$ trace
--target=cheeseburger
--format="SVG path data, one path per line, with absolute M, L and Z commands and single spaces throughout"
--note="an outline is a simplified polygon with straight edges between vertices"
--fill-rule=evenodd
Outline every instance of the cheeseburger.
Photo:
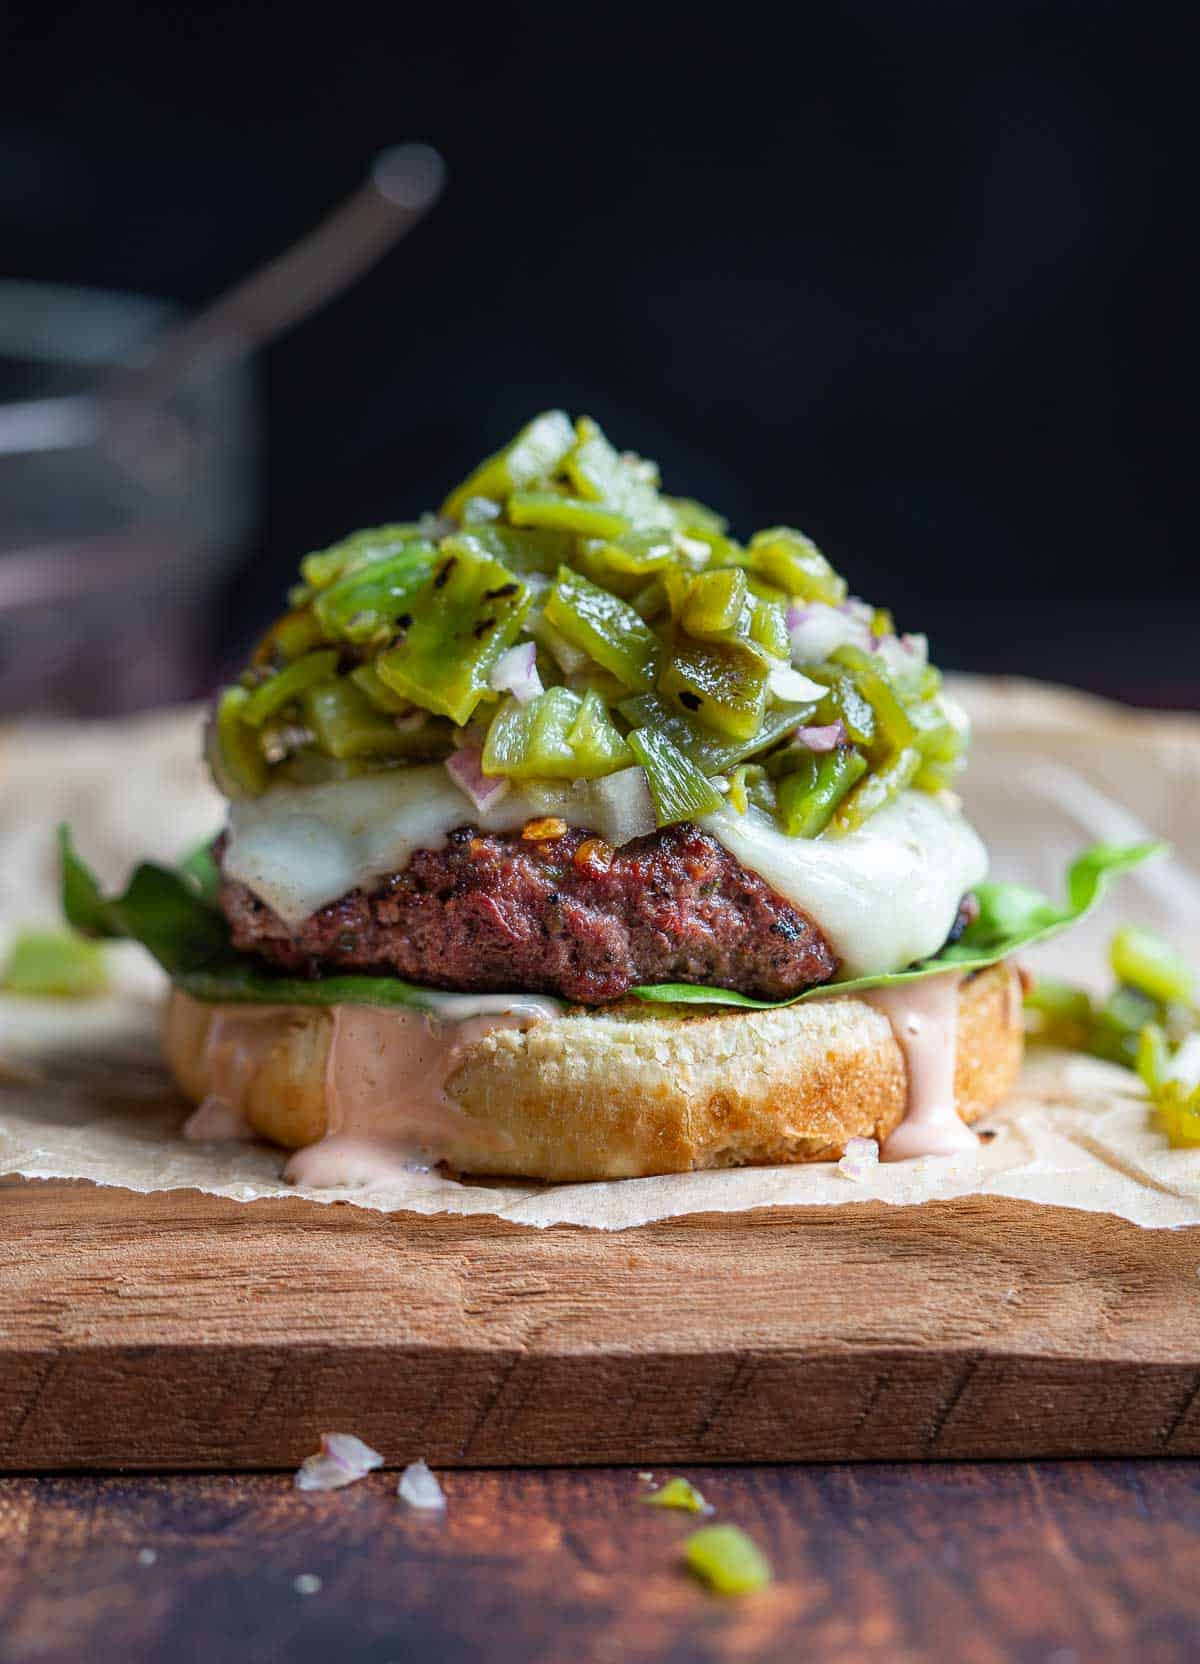
M 373 1185 L 397 1168 L 443 1163 L 457 1171 L 575 1181 L 837 1157 L 851 1139 L 875 1140 L 886 1159 L 951 1153 L 974 1143 L 969 1126 L 1013 1084 L 1022 1052 L 1021 996 L 1009 953 L 1090 906 L 1103 876 L 1141 852 L 1095 850 L 1073 868 L 1068 906 L 986 881 L 987 853 L 954 796 L 968 730 L 919 634 L 897 634 L 890 612 L 860 600 L 807 536 L 780 525 L 741 540 L 703 503 L 662 493 L 654 464 L 614 448 L 592 420 L 543 413 L 453 491 L 435 516 L 360 531 L 300 561 L 300 580 L 243 674 L 215 701 L 206 754 L 230 809 L 224 831 L 177 873 L 143 866 L 123 896 L 105 901 L 64 835 L 66 911 L 85 932 L 140 937 L 173 976 L 164 1049 L 181 1088 L 198 1106 L 184 1130 L 193 1138 L 260 1135 L 292 1150 L 287 1176 L 317 1186 Z

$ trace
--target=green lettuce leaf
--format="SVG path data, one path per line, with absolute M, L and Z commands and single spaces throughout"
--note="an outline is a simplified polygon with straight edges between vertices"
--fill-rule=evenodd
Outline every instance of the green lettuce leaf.
M 180 864 L 179 873 L 186 879 L 190 880 L 200 898 L 215 909 L 221 881 L 220 869 L 213 854 L 211 840 L 196 847 Z
M 75 852 L 68 827 L 59 827 L 63 911 L 68 922 L 82 935 L 99 939 L 133 939 L 145 946 L 171 976 L 176 977 L 206 966 L 230 952 L 228 927 L 223 917 L 203 895 L 195 878 L 147 862 L 137 867 L 121 896 L 105 898 L 94 875 Z
M 312 979 L 283 976 L 232 948 L 228 923 L 215 905 L 219 874 L 208 848 L 195 851 L 177 871 L 146 863 L 136 868 L 123 894 L 105 898 L 96 879 L 74 849 L 67 827 L 59 828 L 63 906 L 67 921 L 82 935 L 103 939 L 128 938 L 144 945 L 179 987 L 201 1001 L 327 1005 L 349 1003 L 433 1009 L 439 993 L 386 975 L 343 975 Z M 631 995 L 649 1003 L 770 1008 L 826 995 L 895 984 L 953 969 L 968 971 L 987 967 L 1017 950 L 1045 940 L 1079 919 L 1094 906 L 1115 876 L 1166 850 L 1164 844 L 1152 843 L 1134 846 L 1096 845 L 1077 858 L 1068 871 L 1066 904 L 1058 903 L 1022 885 L 985 883 L 975 887 L 981 910 L 959 940 L 932 958 L 901 973 L 863 977 L 810 989 L 791 1000 L 761 1001 L 736 992 L 684 984 L 635 986 Z
M 387 975 L 355 975 L 327 976 L 316 979 L 290 977 L 273 972 L 240 955 L 199 970 L 173 976 L 176 985 L 197 1000 L 213 1003 L 238 1002 L 295 1004 L 313 1006 L 352 1004 L 435 1010 L 443 994 Z
M 790 999 L 764 1002 L 736 992 L 684 984 L 658 984 L 633 987 L 630 994 L 646 1002 L 673 1004 L 716 1004 L 763 1009 L 788 1005 L 834 992 L 845 993 L 898 984 L 952 970 L 966 972 L 986 968 L 1015 952 L 1049 939 L 1084 916 L 1098 902 L 1114 877 L 1167 850 L 1163 842 L 1128 846 L 1097 844 L 1079 855 L 1068 870 L 1066 903 L 1057 903 L 1030 888 L 1019 884 L 986 882 L 974 887 L 981 911 L 958 940 L 933 957 L 899 973 L 860 977 L 813 988 Z

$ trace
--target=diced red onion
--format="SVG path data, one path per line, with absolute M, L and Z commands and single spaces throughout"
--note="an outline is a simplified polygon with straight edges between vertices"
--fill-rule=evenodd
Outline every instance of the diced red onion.
M 464 525 L 469 526 L 489 522 L 498 518 L 502 512 L 501 505 L 488 498 L 480 496 L 472 496 L 467 499 L 463 506 L 462 518 Z M 451 529 L 455 529 L 451 521 Z M 449 533 L 442 533 L 444 537 Z
M 1190 1091 L 1200 1085 L 1200 1035 L 1193 1034 L 1186 1037 L 1166 1068 L 1166 1078 L 1180 1083 Z
M 518 644 L 499 655 L 489 675 L 489 684 L 493 691 L 500 693 L 511 692 L 520 704 L 527 703 L 544 691 L 536 666 L 536 644 L 528 640 Z
M 840 1172 L 847 1178 L 857 1182 L 862 1182 L 873 1174 L 878 1166 L 879 1146 L 876 1140 L 856 1137 L 847 1141 L 844 1153 L 837 1165 Z
M 891 676 L 900 677 L 912 671 L 914 662 L 911 656 L 902 649 L 898 640 L 894 637 L 886 637 L 874 641 L 871 651 L 880 659 Z
M 640 766 L 635 765 L 602 778 L 592 784 L 591 795 L 596 811 L 596 830 L 612 847 L 618 847 L 636 838 L 648 835 L 656 829 L 654 805 L 644 771 Z
M 690 571 L 700 571 L 708 564 L 712 556 L 712 548 L 701 540 L 689 538 L 682 534 L 676 534 L 675 545 L 683 563 Z
M 353 1483 L 383 1465 L 383 1456 L 354 1435 L 343 1433 L 321 1433 L 321 1449 L 304 1460 L 294 1479 L 295 1487 L 302 1490 L 334 1490 Z
M 788 609 L 787 619 L 793 662 L 799 665 L 821 663 L 840 647 L 848 644 L 865 645 L 867 631 L 864 625 L 841 610 L 822 603 L 812 603 L 804 606 L 794 605 Z
M 418 731 L 425 726 L 429 719 L 428 712 L 418 708 L 404 714 L 396 714 L 393 718 L 394 725 L 399 732 L 406 733 L 412 733 Z
M 503 778 L 486 776 L 481 769 L 482 752 L 478 746 L 465 746 L 454 753 L 445 763 L 446 770 L 454 781 L 471 801 L 475 808 L 481 812 L 496 804 L 509 790 L 509 781 Z
M 847 743 L 848 737 L 844 724 L 840 719 L 831 724 L 819 726 L 799 727 L 794 730 L 794 739 L 812 752 L 828 752 Z
M 438 1480 L 422 1458 L 405 1468 L 398 1483 L 397 1493 L 410 1507 L 427 1510 L 441 1510 L 446 1508 L 446 1498 Z
M 969 739 L 971 731 L 971 721 L 968 713 L 957 699 L 943 691 L 938 695 L 938 703 L 942 713 L 951 726 L 964 742 Z
M 420 536 L 435 543 L 440 542 L 443 538 L 455 534 L 459 529 L 458 521 L 449 518 L 431 514 L 422 515 L 418 523 L 418 532 Z M 502 512 L 499 505 L 495 505 L 497 514 Z
M 566 675 L 574 675 L 585 669 L 590 661 L 588 655 L 573 645 L 539 613 L 536 617 L 536 632 L 533 627 L 534 617 L 527 618 L 524 628 L 530 635 L 535 633 Z
M 827 690 L 824 686 L 813 681 L 789 666 L 779 665 L 769 672 L 768 685 L 772 694 L 777 698 L 786 701 L 800 703 L 823 698 Z
M 877 640 L 873 648 L 891 675 L 900 682 L 914 679 L 924 669 L 928 659 L 928 642 L 924 635 L 907 634 L 901 637 L 889 636 Z

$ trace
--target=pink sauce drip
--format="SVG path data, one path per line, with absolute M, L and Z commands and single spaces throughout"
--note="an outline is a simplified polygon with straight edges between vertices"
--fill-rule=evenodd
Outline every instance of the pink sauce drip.
M 249 1086 L 267 1051 L 276 1041 L 286 1014 L 277 1006 L 246 1007 L 220 1011 L 211 1021 L 206 1042 L 206 1064 L 211 1086 L 207 1095 L 184 1124 L 182 1136 L 193 1142 L 248 1141 L 256 1136 L 245 1114 L 244 1102 Z
M 949 973 L 867 991 L 854 995 L 886 1016 L 904 1057 L 908 1080 L 908 1102 L 906 1115 L 887 1140 L 881 1152 L 881 1160 L 892 1161 L 922 1156 L 947 1155 L 978 1147 L 976 1136 L 959 1118 L 955 1093 L 959 973 Z
M 333 1029 L 326 1072 L 327 1132 L 323 1139 L 294 1154 L 284 1170 L 285 1180 L 315 1188 L 368 1187 L 427 1169 L 442 1159 L 452 1158 L 455 1166 L 469 1170 L 473 1157 L 483 1163 L 487 1154 L 512 1143 L 507 1135 L 465 1112 L 444 1089 L 462 1051 L 496 1028 L 528 1028 L 541 1014 L 532 1003 L 513 1002 L 513 1009 L 445 1021 L 432 1014 L 410 1009 L 339 1006 L 332 1009 Z

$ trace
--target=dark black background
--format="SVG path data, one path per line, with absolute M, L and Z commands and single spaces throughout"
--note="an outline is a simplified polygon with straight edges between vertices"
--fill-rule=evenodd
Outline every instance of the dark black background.
M 1115 0 L 843 0 L 788 7 L 433 6 L 327 7 L 312 16 L 287 5 L 57 5 L 21 0 L 4 11 L 0 97 L 0 240 L 8 273 L 137 288 L 196 304 L 295 236 L 355 184 L 376 149 L 402 138 L 427 138 L 447 154 L 453 183 L 434 216 L 366 282 L 266 354 L 267 500 L 259 537 L 228 597 L 228 626 L 240 640 L 265 616 L 300 554 L 353 526 L 420 510 L 539 406 L 592 412 L 618 442 L 660 459 L 669 485 L 723 506 L 740 532 L 784 519 L 813 534 L 862 594 L 892 605 L 903 628 L 928 628 L 944 664 L 1032 672 L 1170 703 L 1196 682 L 1192 643 L 1200 574 L 1191 546 L 1195 393 L 1181 362 L 1196 273 L 1189 265 L 1187 146 L 1194 120 L 1193 53 L 1166 10 Z

